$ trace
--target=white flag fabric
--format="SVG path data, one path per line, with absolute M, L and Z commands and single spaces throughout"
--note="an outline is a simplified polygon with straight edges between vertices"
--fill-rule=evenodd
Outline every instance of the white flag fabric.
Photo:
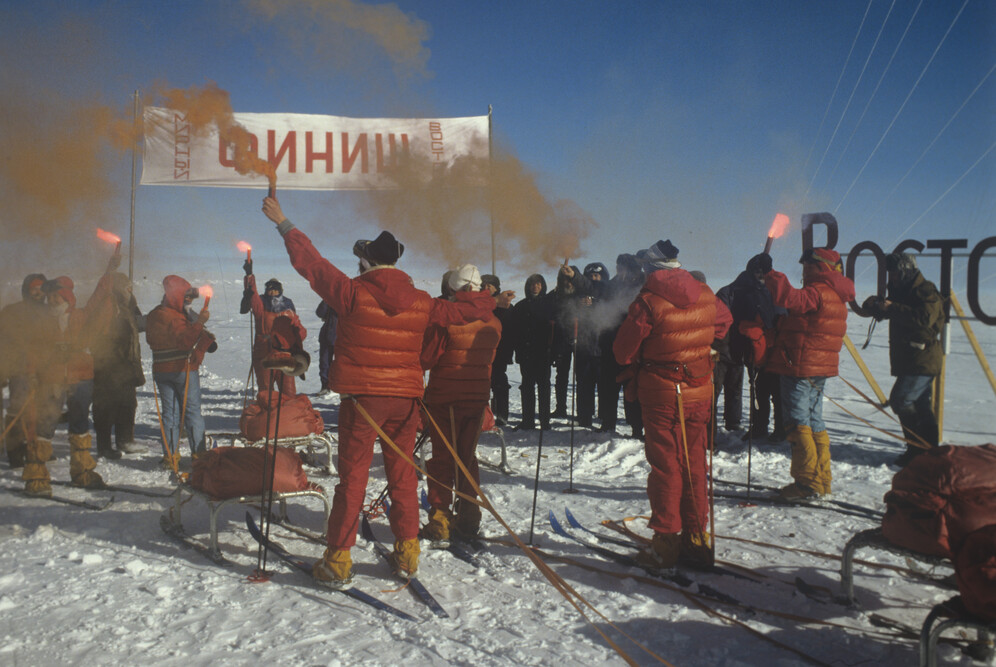
M 469 158 L 486 162 L 489 157 L 488 116 L 428 119 L 375 119 L 303 114 L 281 114 L 235 113 L 234 121 L 249 132 L 256 155 L 275 166 L 278 189 L 316 190 L 396 188 L 397 180 L 391 174 L 405 153 L 410 159 L 405 163 L 417 167 L 419 177 L 428 182 L 436 170 L 450 168 L 459 160 Z M 169 185 L 267 188 L 266 176 L 240 173 L 235 170 L 232 149 L 222 143 L 216 125 L 196 133 L 183 114 L 167 108 L 148 107 L 144 109 L 145 133 L 141 185 Z M 476 169 L 476 178 L 486 178 L 487 170 Z

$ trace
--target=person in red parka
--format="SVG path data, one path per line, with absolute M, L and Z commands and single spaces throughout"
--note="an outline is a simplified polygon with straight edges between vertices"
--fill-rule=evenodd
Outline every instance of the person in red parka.
M 779 491 L 783 500 L 794 501 L 831 494 L 830 441 L 822 416 L 823 389 L 827 378 L 838 375 L 839 352 L 846 332 L 847 303 L 855 298 L 854 283 L 843 275 L 839 253 L 826 248 L 811 248 L 802 255 L 800 262 L 803 266 L 803 288 L 793 288 L 785 275 L 766 266 L 764 281 L 772 295 L 775 306 L 786 308 L 788 314 L 780 319 L 766 368 L 779 376 L 786 436 L 791 445 L 791 475 L 794 481 Z
M 380 438 L 391 503 L 389 519 L 395 537 L 394 556 L 397 573 L 404 578 L 415 575 L 419 557 L 417 478 L 411 460 L 419 418 L 417 401 L 424 393 L 424 373 L 419 360 L 425 331 L 431 325 L 463 324 L 491 317 L 496 301 L 486 292 L 458 292 L 455 303 L 434 298 L 415 288 L 410 277 L 394 266 L 405 247 L 385 230 L 374 241 L 360 240 L 352 248 L 360 263 L 360 276 L 351 279 L 322 256 L 308 238 L 285 217 L 276 198 L 266 197 L 262 212 L 277 225 L 294 269 L 308 281 L 312 288 L 339 316 L 336 352 L 330 371 L 330 386 L 342 396 L 339 418 L 339 482 L 335 488 L 327 534 L 327 549 L 312 571 L 316 579 L 332 587 L 344 587 L 353 578 L 350 548 L 354 545 L 375 443 L 380 431 L 396 445 L 400 452 Z
M 279 392 L 288 397 L 294 396 L 296 392 L 295 376 L 265 368 L 262 361 L 272 352 L 271 337 L 274 322 L 279 316 L 288 318 L 296 331 L 296 338 L 302 342 L 308 333 L 298 317 L 292 300 L 284 295 L 282 284 L 274 278 L 267 281 L 264 286 L 264 294 L 260 295 L 257 290 L 252 260 L 246 260 L 243 266 L 245 273 L 242 312 L 251 312 L 255 322 L 255 338 L 252 350 L 252 364 L 257 386 L 261 390 L 270 391 L 275 383 Z
M 708 528 L 708 501 L 706 485 L 706 454 L 713 395 L 711 349 L 712 340 L 724 337 L 732 320 L 727 309 L 717 309 L 717 299 L 709 287 L 679 267 L 678 249 L 668 241 L 657 241 L 645 254 L 645 270 L 650 274 L 630 308 L 612 346 L 617 363 L 631 368 L 643 416 L 646 454 L 651 469 L 647 491 L 651 507 L 650 528 L 655 532 L 651 546 L 638 554 L 638 561 L 650 570 L 670 570 L 676 566 L 681 556 L 695 566 L 709 567 L 713 563 L 711 540 Z
M 178 448 L 181 420 L 187 434 L 192 458 L 196 458 L 210 448 L 201 409 L 201 398 L 198 369 L 206 353 L 214 351 L 217 347 L 214 336 L 204 328 L 211 314 L 205 307 L 196 313 L 192 307 L 193 300 L 199 296 L 199 291 L 181 276 L 169 275 L 163 279 L 164 295 L 161 303 L 148 314 L 146 321 L 146 339 L 152 351 L 152 373 L 162 407 L 161 416 L 165 440 L 163 444 L 163 467 L 177 472 L 180 456 Z
M 475 490 L 461 470 L 457 470 L 452 454 L 442 439 L 448 439 L 477 486 L 480 482 L 476 448 L 490 394 L 491 368 L 502 332 L 501 324 L 496 317 L 463 325 L 431 326 L 425 333 L 422 355 L 422 367 L 430 371 L 424 402 L 432 419 L 425 422 L 432 444 L 432 456 L 426 465 L 429 474 L 428 499 L 431 507 L 428 524 L 424 527 L 423 535 L 441 547 L 448 545 L 453 530 L 459 536 L 474 537 L 479 532 L 481 513 L 478 505 L 462 496 L 453 501 L 454 484 L 458 493 L 474 498 Z M 482 278 L 476 266 L 468 264 L 450 272 L 444 287 L 444 297 L 452 301 L 460 291 L 480 291 Z

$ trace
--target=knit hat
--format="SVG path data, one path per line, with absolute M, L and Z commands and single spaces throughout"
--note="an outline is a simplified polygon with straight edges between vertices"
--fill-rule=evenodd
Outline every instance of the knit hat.
M 501 287 L 500 280 L 497 275 L 489 274 L 485 274 L 481 276 L 481 281 L 482 287 L 486 285 L 490 285 L 494 287 L 496 291 L 501 291 Z
M 275 278 L 272 278 L 265 282 L 264 288 L 264 292 L 268 291 L 272 289 L 277 291 L 279 296 L 283 294 L 283 288 L 281 283 Z
M 918 271 L 918 268 L 915 256 L 910 253 L 905 253 L 893 252 L 886 256 L 886 267 L 888 272 L 897 278 L 900 283 L 907 282 L 913 279 Z
M 598 274 L 602 280 L 607 281 L 609 278 L 608 269 L 602 262 L 593 262 L 585 266 L 583 273 L 584 276 L 590 279 L 594 274 Z
M 812 248 L 805 250 L 798 262 L 803 264 L 810 263 L 816 264 L 823 263 L 835 267 L 841 263 L 840 255 L 835 251 L 828 248 Z
M 483 280 L 477 267 L 471 264 L 466 264 L 451 273 L 448 282 L 449 286 L 454 292 L 459 291 L 469 284 L 473 291 L 479 291 Z
M 677 259 L 679 249 L 672 244 L 669 240 L 660 240 L 645 250 L 644 260 L 655 268 L 673 269 L 681 266 Z
M 379 265 L 394 265 L 404 253 L 404 246 L 389 231 L 382 231 L 380 235 L 372 241 L 366 240 L 359 240 L 354 244 L 353 253 L 358 257 Z

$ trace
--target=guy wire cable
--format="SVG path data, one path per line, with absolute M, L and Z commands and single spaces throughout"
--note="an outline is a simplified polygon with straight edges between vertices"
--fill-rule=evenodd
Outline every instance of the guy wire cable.
M 942 47 L 954 26 L 962 14 L 969 1 L 965 0 L 947 29 L 914 83 L 911 89 L 873 149 L 841 199 L 831 212 L 836 213 L 862 175 L 864 171 L 877 152 L 914 93 Z
M 851 46 L 844 64 L 839 75 L 826 109 L 816 132 L 802 169 L 803 172 L 808 165 L 813 152 L 836 95 L 848 66 L 855 47 L 871 7 L 873 0 L 869 0 L 868 4 Z M 802 198 L 805 200 L 809 193 L 815 179 L 815 174 Z
M 829 140 L 817 166 L 812 178 L 811 183 L 815 182 L 818 175 L 848 111 L 860 84 L 868 67 L 869 62 L 874 54 L 887 22 L 897 0 L 893 0 L 872 45 L 868 53 L 843 109 L 840 114 Z M 835 164 L 833 169 L 827 179 L 828 184 L 831 181 L 837 165 Z M 838 165 L 843 156 L 843 151 L 837 163 Z

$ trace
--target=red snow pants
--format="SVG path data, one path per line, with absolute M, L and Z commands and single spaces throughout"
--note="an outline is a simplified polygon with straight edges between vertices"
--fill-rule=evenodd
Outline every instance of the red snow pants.
M 340 480 L 334 491 L 328 526 L 327 543 L 331 550 L 348 549 L 355 545 L 360 513 L 364 502 L 375 441 L 378 436 L 372 425 L 360 414 L 351 398 L 344 398 L 340 406 L 339 427 L 338 466 Z M 416 539 L 419 528 L 419 504 L 417 496 L 417 480 L 415 468 L 392 447 L 382 441 L 381 446 L 391 503 L 389 521 L 396 540 Z M 413 454 L 416 430 L 419 418 L 416 400 L 412 398 L 373 396 L 354 396 L 373 420 L 410 460 Z
M 708 428 L 711 406 L 709 402 L 693 402 L 684 404 L 685 431 L 687 436 L 687 459 L 676 402 L 665 404 L 651 404 L 641 402 L 645 433 L 645 450 L 650 469 L 647 491 L 651 508 L 650 528 L 659 533 L 704 532 L 708 530 L 708 498 L 706 482 L 706 454 L 708 446 Z
M 473 477 L 475 483 L 479 486 L 480 480 L 476 448 L 481 428 L 483 413 L 488 403 L 475 401 L 446 404 L 430 404 L 426 406 L 432 418 L 442 431 L 444 436 L 456 450 L 460 459 Z M 427 463 L 427 473 L 439 483 L 430 480 L 428 486 L 428 501 L 433 508 L 449 509 L 453 502 L 454 482 L 458 492 L 476 498 L 476 493 L 464 474 L 458 469 L 451 453 L 431 421 L 425 420 L 425 426 L 429 431 L 433 454 Z M 453 417 L 451 421 L 451 407 Z
M 268 391 L 273 389 L 274 384 L 279 392 L 289 397 L 295 395 L 296 391 L 295 378 L 280 371 L 268 369 L 262 366 L 262 361 L 272 352 L 272 348 L 265 338 L 258 336 L 252 350 L 252 364 L 258 389 Z

